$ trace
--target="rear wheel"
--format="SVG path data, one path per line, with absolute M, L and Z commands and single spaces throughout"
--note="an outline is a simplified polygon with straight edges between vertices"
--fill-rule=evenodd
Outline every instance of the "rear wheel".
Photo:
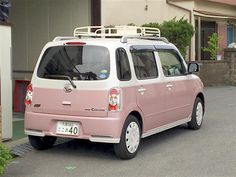
M 48 136 L 42 137 L 28 135 L 30 136 L 28 136 L 30 144 L 36 149 L 39 150 L 43 150 L 52 148 L 57 138 L 55 137 Z
M 195 101 L 192 114 L 192 118 L 190 122 L 188 122 L 188 125 L 190 129 L 196 130 L 200 129 L 201 125 L 202 125 L 204 112 L 203 103 L 202 101 L 198 96 Z
M 121 136 L 120 143 L 116 144 L 114 144 L 114 149 L 116 156 L 122 159 L 130 159 L 136 156 L 140 144 L 141 136 L 141 129 L 140 124 L 136 117 L 132 115 L 130 115 L 125 122 L 122 132 Z

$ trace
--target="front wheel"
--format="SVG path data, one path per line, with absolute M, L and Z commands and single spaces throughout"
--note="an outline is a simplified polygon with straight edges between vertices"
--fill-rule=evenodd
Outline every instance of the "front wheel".
M 120 143 L 116 144 L 114 144 L 114 149 L 116 156 L 122 159 L 130 159 L 136 156 L 140 144 L 141 136 L 141 129 L 140 124 L 136 117 L 132 115 L 130 115 L 125 122 L 122 132 L 121 136 Z
M 43 150 L 52 148 L 57 138 L 55 137 L 48 136 L 42 137 L 28 135 L 30 136 L 28 136 L 30 144 L 37 150 Z
M 203 104 L 202 100 L 198 97 L 197 97 L 194 103 L 193 111 L 192 113 L 192 117 L 190 122 L 188 122 L 188 127 L 191 129 L 196 130 L 200 129 L 201 125 L 202 125 L 204 112 Z

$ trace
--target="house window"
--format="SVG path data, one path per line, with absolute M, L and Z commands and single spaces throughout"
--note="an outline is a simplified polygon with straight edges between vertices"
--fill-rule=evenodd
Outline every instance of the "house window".
M 235 32 L 235 29 L 233 25 L 228 25 L 227 28 L 227 46 L 232 43 L 234 42 L 234 38 L 235 34 L 234 36 Z

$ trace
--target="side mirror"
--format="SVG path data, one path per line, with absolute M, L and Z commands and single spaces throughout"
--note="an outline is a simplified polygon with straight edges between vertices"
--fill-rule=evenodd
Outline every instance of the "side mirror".
M 195 72 L 199 72 L 200 68 L 199 70 L 199 66 L 198 63 L 189 63 L 188 66 L 188 73 L 191 74 Z

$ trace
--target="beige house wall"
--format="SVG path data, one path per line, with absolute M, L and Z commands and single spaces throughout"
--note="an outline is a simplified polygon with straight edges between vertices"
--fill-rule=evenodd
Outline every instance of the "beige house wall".
M 128 0 L 130 1 L 124 0 L 101 0 L 102 12 L 102 25 L 126 25 L 130 23 L 133 23 L 137 25 L 141 25 L 146 23 L 155 22 L 162 23 L 163 21 L 170 20 L 176 17 L 178 19 L 184 17 L 190 21 L 190 12 L 186 10 L 182 9 L 166 3 L 166 0 Z M 194 7 L 194 1 L 183 1 L 183 2 L 174 3 L 180 6 L 190 10 Z M 195 58 L 195 51 L 194 49 L 195 45 L 195 41 L 193 37 L 191 48 L 191 54 L 186 55 L 186 60 Z M 194 17 L 192 13 L 192 25 L 195 25 L 194 21 Z M 147 9 L 144 8 L 147 7 Z
M 124 0 L 102 0 L 102 25 L 125 25 L 129 23 L 133 23 L 137 25 L 141 25 L 145 23 L 154 22 L 162 23 L 165 20 L 169 20 L 174 18 L 175 17 L 180 18 L 184 16 L 189 19 L 189 14 L 186 10 L 181 10 L 166 3 L 166 0 L 128 0 L 130 1 Z M 188 2 L 187 1 L 187 6 L 191 5 L 194 3 Z M 146 4 L 147 6 L 147 10 L 145 10 Z
M 90 0 L 47 0 L 43 1 L 39 0 L 12 0 L 12 6 L 10 20 L 14 25 L 12 30 L 13 52 L 13 70 L 24 71 L 33 71 L 34 67 L 42 48 L 46 42 L 51 41 L 54 37 L 59 36 L 72 36 L 74 28 L 78 26 L 85 26 L 90 25 Z M 31 74 L 13 72 L 13 79 L 30 79 Z

